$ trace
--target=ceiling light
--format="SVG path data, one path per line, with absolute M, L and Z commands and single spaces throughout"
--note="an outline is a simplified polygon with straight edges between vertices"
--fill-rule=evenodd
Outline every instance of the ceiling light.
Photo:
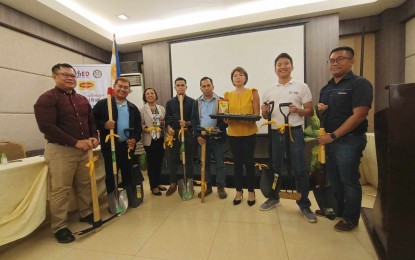
M 127 20 L 128 18 L 126 15 L 122 14 L 117 16 L 119 17 L 118 18 L 122 20 Z

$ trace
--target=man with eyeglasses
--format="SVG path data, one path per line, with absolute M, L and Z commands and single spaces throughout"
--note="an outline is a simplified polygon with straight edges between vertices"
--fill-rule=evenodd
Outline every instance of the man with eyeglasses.
M 368 125 L 367 116 L 373 100 L 373 88 L 370 82 L 364 78 L 356 75 L 351 71 L 355 61 L 354 56 L 354 50 L 349 47 L 339 47 L 332 50 L 329 57 L 328 64 L 331 73 L 333 77 L 320 91 L 320 100 L 318 106 L 318 110 L 323 114 L 324 120 L 324 127 L 327 134 L 319 137 L 319 144 L 324 144 L 326 148 L 326 153 L 327 157 L 326 168 L 328 179 L 333 188 L 338 205 L 338 210 L 337 215 L 343 218 L 333 227 L 337 231 L 350 231 L 357 226 L 360 217 L 362 194 L 361 185 L 359 181 L 360 175 L 359 170 L 360 160 L 364 149 L 366 145 L 366 134 Z M 317 210 L 316 215 L 324 216 L 323 211 Z
M 41 95 L 34 106 L 35 115 L 39 129 L 44 135 L 47 142 L 45 149 L 45 161 L 49 168 L 51 227 L 58 242 L 67 243 L 76 240 L 68 228 L 68 214 L 71 186 L 75 186 L 80 217 L 80 221 L 93 225 L 93 215 L 90 207 L 91 201 L 91 194 L 89 169 L 85 166 L 88 162 L 88 150 L 98 147 L 97 131 L 91 106 L 85 97 L 75 92 L 76 80 L 76 72 L 71 65 L 64 63 L 52 66 L 52 77 L 55 82 L 55 87 Z

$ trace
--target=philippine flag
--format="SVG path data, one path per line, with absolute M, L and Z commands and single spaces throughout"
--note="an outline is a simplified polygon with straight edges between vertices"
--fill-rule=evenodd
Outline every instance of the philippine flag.
M 112 48 L 111 65 L 111 86 L 113 86 L 116 79 L 116 78 L 120 77 L 120 65 L 118 53 L 118 49 L 117 47 L 115 34 L 113 34 L 113 44 Z

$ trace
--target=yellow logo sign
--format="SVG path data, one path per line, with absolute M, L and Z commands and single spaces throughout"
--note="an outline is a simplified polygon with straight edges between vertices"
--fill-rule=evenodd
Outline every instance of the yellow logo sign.
M 89 80 L 87 81 L 78 81 L 78 89 L 81 90 L 95 90 L 96 88 L 95 81 Z

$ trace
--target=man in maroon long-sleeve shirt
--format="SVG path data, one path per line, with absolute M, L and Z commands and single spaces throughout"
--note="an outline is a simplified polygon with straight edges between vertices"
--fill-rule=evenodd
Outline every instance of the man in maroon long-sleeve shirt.
M 91 107 L 87 99 L 83 96 L 75 92 L 76 80 L 76 72 L 71 65 L 63 63 L 52 66 L 52 76 L 55 82 L 55 88 L 50 90 L 41 95 L 34 106 L 35 115 L 40 130 L 44 135 L 47 142 L 45 150 L 45 159 L 49 168 L 50 194 L 51 227 L 59 243 L 69 243 L 75 239 L 68 227 L 67 220 L 67 214 L 69 206 L 69 197 L 71 186 L 75 184 L 80 215 L 80 221 L 84 222 L 93 223 L 93 216 L 90 208 L 91 196 L 89 170 L 85 166 L 88 162 L 88 150 L 97 147 L 98 143 L 96 127 Z

